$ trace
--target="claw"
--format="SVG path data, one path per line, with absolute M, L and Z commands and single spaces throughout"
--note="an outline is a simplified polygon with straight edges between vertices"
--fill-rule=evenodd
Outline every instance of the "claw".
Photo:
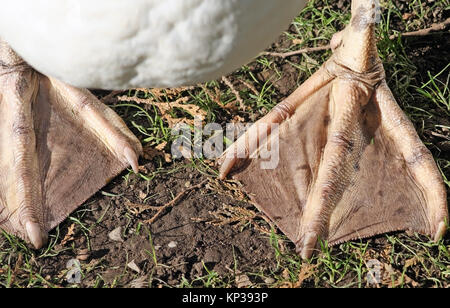
M 438 226 L 437 229 L 436 234 L 435 232 L 434 239 L 433 237 L 434 242 L 438 242 L 444 235 L 446 233 L 447 227 L 445 222 L 443 221 L 441 221 Z
M 220 167 L 219 172 L 219 178 L 220 180 L 224 180 L 232 168 L 234 164 L 234 163 L 233 159 L 225 159 L 223 163 Z
M 42 231 L 41 227 L 37 223 L 30 221 L 29 221 L 25 223 L 25 227 L 28 237 L 29 240 L 35 248 L 35 249 L 39 249 L 41 248 L 47 243 L 48 237 L 46 232 Z
M 314 251 L 315 247 L 317 243 L 318 235 L 316 232 L 308 232 L 303 239 L 300 248 L 297 248 L 297 253 L 299 253 L 302 259 L 309 259 L 312 255 Z
M 129 147 L 125 147 L 125 148 L 123 153 L 134 172 L 135 174 L 139 173 L 138 157 L 135 151 Z

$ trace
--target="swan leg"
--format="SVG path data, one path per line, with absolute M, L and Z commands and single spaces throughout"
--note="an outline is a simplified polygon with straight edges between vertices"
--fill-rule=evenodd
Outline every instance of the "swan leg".
M 137 160 L 142 150 L 140 142 L 131 132 L 117 114 L 98 100 L 88 90 L 74 88 L 54 79 L 42 75 L 35 71 L 10 49 L 6 43 L 0 41 L 0 113 L 2 117 L 0 124 L 0 228 L 27 240 L 36 248 L 40 248 L 46 243 L 48 231 L 57 225 L 76 208 L 111 179 L 129 165 L 137 172 L 138 165 Z

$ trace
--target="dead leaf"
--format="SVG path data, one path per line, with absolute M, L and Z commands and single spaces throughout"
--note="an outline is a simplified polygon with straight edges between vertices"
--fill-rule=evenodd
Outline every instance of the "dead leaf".
M 134 203 L 127 199 L 126 199 L 124 203 L 125 205 L 132 214 L 137 215 L 138 215 L 145 211 L 150 210 L 156 210 L 160 207 L 153 206 L 146 204 L 138 203 Z
M 282 273 L 282 275 L 281 273 L 283 279 L 287 280 L 291 279 L 290 278 L 289 270 L 286 268 L 285 268 Z
M 246 120 L 244 118 L 238 115 L 236 115 L 232 118 L 231 122 L 234 123 L 242 123 Z
M 221 209 L 213 211 L 209 211 L 209 214 L 215 217 L 207 223 L 211 224 L 215 226 L 220 226 L 228 224 L 237 223 L 235 226 L 245 225 L 248 222 L 256 217 L 257 213 L 251 210 L 240 207 L 228 205 L 229 204 L 223 204 Z
M 247 87 L 251 91 L 257 96 L 261 95 L 260 94 L 260 92 L 256 89 L 254 85 L 250 83 L 245 80 L 240 79 L 239 81 Z
M 142 272 L 141 271 L 139 267 L 137 265 L 133 259 L 132 261 L 127 264 L 127 268 L 128 267 L 134 271 L 138 273 Z
M 163 150 L 157 149 L 158 145 L 157 147 L 153 147 L 149 145 L 145 145 L 143 149 L 143 157 L 148 160 L 152 160 L 156 157 L 160 157 L 164 159 L 165 162 L 170 162 L 172 161 L 172 157 L 171 154 L 167 153 L 166 154 Z
M 147 174 L 148 172 L 148 170 L 146 166 L 140 165 L 139 165 L 138 169 L 140 173 Z
M 139 190 L 138 193 L 138 195 L 141 200 L 143 200 L 147 197 L 147 193 L 146 193 L 141 190 Z
M 403 20 L 407 20 L 414 16 L 414 14 L 412 13 L 406 12 L 402 15 L 402 18 Z
M 120 226 L 116 228 L 115 229 L 108 233 L 108 236 L 112 241 L 123 242 L 125 241 L 122 238 L 122 234 L 121 236 L 122 231 L 122 227 Z
M 421 258 L 417 256 L 415 256 L 405 261 L 404 269 L 408 269 L 407 268 L 415 265 L 422 260 L 421 259 Z
M 195 87 L 193 86 L 183 86 L 185 87 L 169 88 L 155 88 L 147 89 L 152 95 L 156 97 L 158 101 L 162 101 L 162 97 L 166 97 L 170 99 L 173 99 L 180 96 L 183 92 L 195 89 Z
M 245 199 L 245 195 L 242 191 L 240 183 L 234 180 L 220 181 L 217 179 L 210 179 L 210 180 L 206 186 L 207 189 L 214 191 L 222 195 L 224 195 L 229 196 L 236 199 L 237 200 L 241 200 Z
M 317 263 L 316 265 L 305 263 L 303 263 L 301 267 L 300 273 L 299 273 L 298 277 L 298 281 L 294 283 L 292 287 L 297 288 L 301 287 L 304 281 L 310 277 L 315 274 L 315 268 L 317 267 Z
M 236 274 L 235 281 L 238 289 L 239 288 L 246 288 L 252 286 L 252 283 L 247 275 L 243 274 L 238 274 L 237 276 Z
M 157 97 L 156 101 L 151 95 L 147 98 L 142 98 L 135 96 L 122 95 L 117 97 L 118 101 L 129 102 L 135 102 L 139 104 L 143 104 L 152 105 L 158 108 L 161 114 L 161 117 L 167 122 L 169 127 L 172 128 L 179 123 L 184 123 L 190 125 L 194 125 L 194 119 L 183 117 L 178 118 L 172 115 L 172 111 L 176 108 L 180 109 L 188 113 L 193 117 L 199 117 L 203 121 L 205 118 L 207 113 L 198 106 L 194 104 L 187 103 L 191 97 L 187 97 L 189 96 L 179 98 L 172 102 L 166 102 L 160 101 L 162 96 L 167 96 L 169 89 L 165 89 L 167 93 L 163 94 L 161 93 L 161 89 L 149 89 L 150 92 Z
M 295 282 L 289 282 L 290 279 L 291 281 L 291 277 L 288 269 L 286 268 L 283 270 L 282 275 L 283 279 L 287 281 L 282 283 L 280 287 L 283 288 L 300 288 L 305 280 L 315 274 L 315 268 L 318 266 L 316 265 L 306 263 L 302 263 L 302 265 L 298 276 L 298 280 Z
M 168 143 L 164 141 L 164 142 L 161 143 L 154 147 L 155 149 L 159 151 L 163 151 L 167 144 Z
M 19 253 L 18 257 L 15 264 L 13 273 L 16 275 L 20 270 L 21 272 L 21 268 L 23 264 L 23 254 L 21 253 Z
M 220 98 L 220 93 L 221 95 L 220 89 L 216 87 L 215 89 L 215 93 L 214 94 L 203 84 L 199 85 L 210 98 L 213 101 L 218 105 L 220 106 L 224 106 L 223 105 Z
M 228 86 L 231 91 L 235 96 L 236 97 L 236 101 L 239 103 L 240 109 L 245 111 L 245 110 L 247 106 L 245 105 L 243 100 L 240 95 L 238 90 L 236 90 L 233 84 L 226 76 L 222 76 L 222 82 L 226 85 Z M 228 107 L 227 106 L 231 104 L 229 103 L 226 105 L 221 105 L 224 109 L 228 109 Z
M 62 247 L 63 246 L 68 242 L 74 240 L 75 228 L 75 223 L 72 223 L 69 227 L 67 233 L 61 242 Z
M 164 158 L 165 162 L 169 163 L 172 162 L 172 158 L 171 154 L 167 153 L 165 153 Z
M 147 276 L 143 276 L 138 278 L 137 278 L 131 281 L 130 283 L 130 287 L 133 288 L 143 288 L 147 283 Z
M 89 249 L 85 248 L 87 249 L 81 249 L 78 253 L 76 257 L 76 259 L 82 261 L 86 261 L 89 257 L 90 256 Z
M 264 283 L 268 284 L 266 285 L 271 285 L 275 283 L 277 281 L 273 278 L 271 277 L 268 277 L 264 278 Z

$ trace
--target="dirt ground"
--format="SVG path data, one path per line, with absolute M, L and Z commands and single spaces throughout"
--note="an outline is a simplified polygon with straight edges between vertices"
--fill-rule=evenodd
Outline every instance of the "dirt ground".
M 280 265 L 279 250 L 293 254 L 294 247 L 254 206 L 247 202 L 247 198 L 239 189 L 239 184 L 232 181 L 221 182 L 214 175 L 212 162 L 202 161 L 179 160 L 166 162 L 158 156 L 153 159 L 140 158 L 142 176 L 125 171 L 92 197 L 56 229 L 51 234 L 52 248 L 34 257 L 32 265 L 44 280 L 59 286 L 73 286 L 67 278 L 67 261 L 78 259 L 82 269 L 82 277 L 78 285 L 82 287 L 123 286 L 148 286 L 152 287 L 173 286 L 245 286 L 248 277 L 252 286 L 271 286 L 276 282 L 274 277 L 283 276 L 283 269 Z M 450 35 L 445 35 L 436 35 L 408 40 L 405 44 L 405 56 L 418 69 L 416 84 L 426 82 L 430 75 L 437 75 L 450 61 Z M 284 59 L 274 58 L 273 70 L 265 70 L 262 64 L 255 61 L 249 64 L 248 68 L 258 80 L 266 80 L 277 70 L 283 71 L 282 77 L 273 83 L 276 91 L 272 99 L 278 102 L 295 90 L 302 74 Z M 411 117 L 422 138 L 437 158 L 450 160 L 450 146 L 447 140 L 431 132 L 436 123 L 450 126 L 450 120 L 438 110 L 429 110 L 436 117 L 428 117 L 424 121 Z M 234 110 L 227 114 L 217 114 L 215 120 L 224 123 L 237 116 L 249 121 L 262 115 Z M 449 10 L 437 9 L 424 18 L 423 27 L 428 27 L 449 17 Z M 389 244 L 384 235 L 362 241 L 369 244 L 371 248 L 382 250 Z M 267 51 L 286 51 L 293 42 L 283 35 Z M 405 32 L 404 25 L 398 16 L 393 16 L 389 26 L 396 31 Z M 338 10 L 348 11 L 348 1 L 337 1 L 332 5 Z M 240 78 L 232 74 L 228 77 L 240 92 L 244 86 L 236 81 Z M 316 281 L 305 279 L 304 287 L 327 285 Z M 300 55 L 288 59 L 294 63 L 301 60 Z M 388 61 L 386 70 L 390 71 L 395 65 Z M 400 8 L 405 5 L 403 1 L 393 1 Z M 103 97 L 109 93 L 96 91 L 99 97 Z M 415 104 L 420 104 L 422 98 L 415 98 Z M 397 77 L 387 78 L 391 84 Z M 342 285 L 349 281 L 343 278 Z M 168 144 L 163 150 L 171 149 Z M 447 76 L 440 77 L 445 82 Z M 400 102 L 403 108 L 409 107 Z M 401 232 L 400 237 L 408 236 Z M 446 243 L 450 240 L 447 234 Z
M 276 263 L 274 253 L 267 236 L 252 228 L 243 226 L 239 228 L 225 222 L 228 211 L 222 207 L 228 205 L 238 210 L 249 209 L 244 215 L 250 215 L 256 210 L 244 202 L 236 200 L 227 190 L 220 193 L 221 185 L 217 180 L 205 177 L 193 168 L 185 167 L 182 163 L 178 163 L 179 171 L 169 174 L 158 175 L 150 182 L 139 181 L 136 176 L 132 175 L 128 185 L 121 181 L 114 181 L 103 190 L 122 196 L 118 197 L 94 196 L 83 214 L 83 224 L 94 225 L 89 231 L 89 243 L 90 249 L 88 261 L 101 263 L 104 270 L 100 272 L 106 284 L 112 284 L 114 279 L 121 275 L 126 264 L 133 261 L 143 273 L 153 272 L 155 287 L 160 279 L 170 285 L 178 285 L 183 277 L 189 281 L 197 277 L 207 274 L 206 269 L 216 272 L 222 276 L 226 276 L 234 270 L 236 261 L 241 271 L 260 269 L 270 270 L 275 269 Z M 181 192 L 202 182 L 201 188 L 193 189 L 185 194 L 180 201 L 166 211 L 150 225 L 143 224 L 140 233 L 136 232 L 136 225 L 152 216 L 156 211 L 146 210 L 138 214 L 125 202 L 141 203 L 147 194 L 153 195 L 151 205 L 160 206 L 168 202 Z M 66 267 L 66 262 L 75 256 L 71 253 L 66 256 L 60 256 L 59 260 L 48 259 L 48 274 L 52 275 L 57 267 Z M 88 242 L 82 232 L 76 232 L 73 241 L 77 252 L 88 248 Z M 92 271 L 82 280 L 82 284 L 87 286 L 92 285 L 96 278 L 97 271 Z M 116 228 L 121 228 L 120 241 L 111 240 L 109 233 Z M 123 281 L 132 280 L 133 272 L 121 277 Z M 151 161 L 143 166 L 150 169 L 154 168 Z M 70 227 L 70 221 L 61 227 L 62 231 Z M 221 221 L 214 216 L 214 212 L 225 219 Z M 101 217 L 101 223 L 95 223 Z

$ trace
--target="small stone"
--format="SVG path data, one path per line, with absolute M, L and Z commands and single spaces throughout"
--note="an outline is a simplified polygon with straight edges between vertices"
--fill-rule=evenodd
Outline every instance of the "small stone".
M 82 278 L 81 271 L 81 265 L 78 259 L 71 259 L 67 262 L 66 267 L 69 270 L 66 274 L 66 279 L 68 283 L 79 284 L 81 281 L 81 276 Z
M 141 190 L 139 190 L 138 193 L 139 198 L 143 200 L 147 197 L 147 194 Z
M 168 243 L 168 247 L 171 248 L 175 248 L 177 246 L 177 242 L 176 241 L 172 241 Z
M 90 256 L 89 249 L 85 248 L 87 249 L 83 249 L 79 250 L 78 255 L 77 253 L 76 259 L 78 259 L 80 261 L 86 261 L 89 257 Z
M 248 276 L 244 274 L 240 274 L 236 276 L 235 281 L 238 289 L 239 288 L 243 288 L 250 287 L 252 284 Z
M 273 284 L 275 281 L 275 279 L 271 277 L 266 277 L 264 280 L 265 283 L 269 285 Z
M 113 241 L 124 242 L 124 241 L 121 236 L 122 231 L 122 227 L 117 227 L 108 234 L 108 237 Z
M 188 182 L 185 182 L 184 186 L 187 188 L 189 188 L 191 186 L 191 182 L 190 181 L 186 181 Z
M 138 273 L 142 272 L 141 271 L 139 267 L 137 265 L 133 259 L 132 261 L 127 264 L 127 268 L 128 267 L 134 271 Z

